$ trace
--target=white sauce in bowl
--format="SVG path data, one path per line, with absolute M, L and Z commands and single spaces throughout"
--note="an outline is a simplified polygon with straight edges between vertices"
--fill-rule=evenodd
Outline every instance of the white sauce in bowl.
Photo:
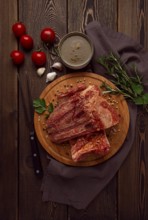
M 60 54 L 61 58 L 65 64 L 67 66 L 74 69 L 79 69 L 84 67 L 88 64 L 92 57 L 93 53 L 93 48 L 89 40 L 84 34 L 78 33 L 70 33 L 63 38 L 60 45 Z

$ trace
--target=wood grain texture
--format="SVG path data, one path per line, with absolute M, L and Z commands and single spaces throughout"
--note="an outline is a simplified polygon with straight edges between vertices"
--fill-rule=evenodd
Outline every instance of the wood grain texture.
M 129 0 L 122 1 L 124 0 L 119 0 L 118 3 L 118 31 L 124 32 L 124 33 L 128 35 L 134 39 L 138 41 L 146 48 L 148 48 L 148 40 L 146 36 L 148 28 L 148 17 L 147 13 L 146 13 L 148 9 L 148 5 L 146 1 L 142 0 L 135 0 L 127 1 Z
M 136 0 L 127 1 L 129 0 L 122 1 L 124 0 L 118 0 L 118 29 L 119 33 L 120 31 L 132 37 L 137 40 L 139 40 L 139 29 L 138 25 L 139 19 L 138 20 L 139 15 L 138 6 L 138 0 L 134 1 Z
M 96 1 L 86 0 L 81 1 L 75 0 L 69 0 L 68 3 L 68 31 L 83 31 L 85 30 L 85 26 L 90 22 L 94 20 L 98 20 L 103 25 L 105 25 L 115 30 L 116 30 L 117 26 L 117 1 L 115 0 L 109 0 L 105 1 L 101 0 Z M 95 219 L 99 219 L 104 220 L 109 219 L 111 220 L 116 219 L 116 209 L 117 211 L 116 202 L 116 177 L 114 177 L 111 184 L 107 184 L 109 185 L 100 193 L 102 194 L 97 195 L 96 199 L 94 203 L 93 202 L 84 210 L 80 210 L 79 212 L 76 210 L 70 207 L 68 210 L 68 218 L 74 220 L 85 219 L 85 220 L 89 219 L 93 220 Z
M 138 163 L 139 167 L 138 178 L 139 189 L 138 198 L 139 203 L 138 206 L 138 210 L 139 218 L 144 220 L 147 219 L 148 213 L 147 207 L 148 197 L 148 192 L 147 185 L 148 173 L 147 166 L 148 164 L 147 159 L 148 153 L 147 146 L 148 136 L 147 138 L 148 126 L 148 117 L 147 113 L 140 111 L 138 117 L 138 131 L 139 143 L 138 141 L 139 146 Z
M 0 198 L 1 202 L 0 209 L 0 219 L 4 219 L 8 220 L 10 219 L 14 220 L 17 218 L 18 208 L 17 209 L 18 201 L 17 199 L 18 195 L 18 191 L 17 189 L 18 185 L 17 174 L 18 170 L 17 157 L 18 144 L 17 139 L 17 114 L 18 116 L 17 107 L 17 80 L 16 73 L 17 69 L 13 65 L 10 59 L 9 55 L 12 50 L 17 48 L 16 40 L 13 35 L 11 29 L 12 24 L 17 18 L 17 0 L 8 0 L 7 2 L 4 1 L 0 1 L 0 9 L 2 9 L 0 15 L 0 28 L 1 26 L 0 35 L 0 81 L 0 150 Z
M 135 136 L 135 140 L 133 144 L 132 150 L 119 172 L 119 176 L 118 183 L 119 187 L 118 189 L 119 209 L 118 214 L 119 212 L 119 219 L 123 220 L 127 218 L 132 219 L 138 219 L 147 220 L 148 212 L 146 206 L 148 199 L 147 180 L 148 176 L 148 172 L 146 168 L 147 166 L 147 160 L 146 160 L 148 153 L 147 148 L 147 144 L 148 139 L 146 134 L 148 127 L 147 122 L 148 118 L 147 113 L 141 112 L 143 111 L 139 109 L 138 113 L 136 131 Z M 146 1 L 141 0 L 139 1 L 124 1 L 120 0 L 118 4 L 119 17 L 118 22 L 118 30 L 127 34 L 134 39 L 138 40 L 141 44 L 147 48 L 147 28 L 146 17 L 147 6 Z M 125 200 L 129 197 L 126 203 Z M 125 177 L 128 175 L 128 178 Z
M 66 206 L 59 205 L 51 202 L 46 203 L 42 202 L 42 194 L 40 190 L 41 186 L 42 180 L 37 178 L 34 174 L 32 162 L 31 157 L 31 152 L 29 140 L 29 132 L 27 127 L 25 123 L 25 117 L 21 97 L 20 95 L 19 108 L 19 146 L 20 144 L 19 153 L 19 219 L 24 220 L 28 219 L 32 220 L 36 219 L 40 220 L 53 219 L 66 219 Z M 19 0 L 19 16 L 20 20 L 24 22 L 27 28 L 27 32 L 33 37 L 35 46 L 36 47 L 39 45 L 46 52 L 47 58 L 46 73 L 50 71 L 49 69 L 52 62 L 53 62 L 52 58 L 49 53 L 43 46 L 40 39 L 40 33 L 43 28 L 48 27 L 52 27 L 55 31 L 57 36 L 60 37 L 66 33 L 66 14 L 67 16 L 66 7 L 66 0 L 62 1 L 58 0 L 45 0 L 41 1 L 31 0 Z M 20 70 L 19 74 L 25 88 L 25 82 L 24 73 L 26 70 L 29 74 L 29 78 L 31 86 L 32 99 L 37 98 L 43 89 L 46 85 L 45 80 L 46 74 L 41 78 L 37 76 L 36 71 L 36 67 L 32 64 L 31 57 L 31 53 L 25 53 L 26 57 L 25 64 Z M 39 150 L 42 160 L 41 160 L 43 167 L 45 173 L 48 162 L 46 157 L 46 153 L 39 144 Z M 27 96 L 26 101 L 27 103 Z
M 146 136 L 148 129 L 147 123 L 148 117 L 146 114 L 144 118 L 144 114 L 139 112 L 137 120 L 137 124 L 135 136 L 135 140 L 133 144 L 132 150 L 121 168 L 119 172 L 118 187 L 118 195 L 119 219 L 123 220 L 128 217 L 131 219 L 135 219 L 146 220 L 148 215 L 146 205 L 148 200 L 147 199 L 148 195 L 147 184 L 147 179 L 148 173 L 146 168 L 147 166 L 147 161 L 146 159 L 148 154 L 147 153 L 147 138 Z
M 143 14 L 144 19 L 143 23 L 144 21 L 144 32 L 143 30 L 144 34 L 144 38 L 143 36 L 144 40 L 144 44 L 143 44 L 146 49 L 148 50 L 148 32 L 147 34 L 148 30 L 148 12 L 147 14 L 148 10 L 148 2 L 145 0 L 146 1 L 143 0 L 142 3 L 143 3 L 141 7 L 143 12 L 142 14 Z
M 102 25 L 105 25 L 115 30 L 116 30 L 117 18 L 117 1 L 115 0 L 106 0 L 108 1 L 97 0 L 91 1 L 93 0 L 81 0 L 83 1 L 75 0 L 69 0 L 68 3 L 68 32 L 75 31 L 80 31 L 84 32 L 85 30 L 85 26 L 90 22 L 94 20 L 98 20 Z

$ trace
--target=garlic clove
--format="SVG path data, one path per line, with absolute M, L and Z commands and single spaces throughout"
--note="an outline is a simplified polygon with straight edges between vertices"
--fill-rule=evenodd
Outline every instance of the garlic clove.
M 46 67 L 41 67 L 37 69 L 37 72 L 38 76 L 42 76 L 44 73 L 46 69 L 44 68 Z
M 47 73 L 46 79 L 46 83 L 53 81 L 57 75 L 57 73 L 55 72 L 51 72 Z
M 57 70 L 62 71 L 63 67 L 62 63 L 58 62 L 55 62 L 51 67 Z

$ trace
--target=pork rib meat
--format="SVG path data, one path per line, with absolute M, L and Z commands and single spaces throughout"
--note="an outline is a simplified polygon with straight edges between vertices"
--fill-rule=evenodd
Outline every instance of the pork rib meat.
M 83 137 L 80 137 L 76 139 L 70 141 L 71 149 L 71 153 L 73 161 L 77 162 L 83 160 L 87 157 L 87 155 L 93 154 L 101 156 L 105 156 L 109 152 L 110 148 L 110 144 L 106 136 L 106 135 L 105 131 L 99 131 Z
M 73 92 L 68 92 L 65 96 L 59 97 L 59 104 L 54 110 L 54 111 L 47 120 L 47 131 L 49 134 L 51 141 L 57 143 L 61 143 L 70 140 L 74 138 L 79 137 L 90 134 L 97 131 L 104 130 L 113 126 L 119 123 L 119 116 L 113 107 L 108 103 L 106 99 L 102 97 L 100 91 L 96 85 L 90 85 L 86 88 L 81 86 Z

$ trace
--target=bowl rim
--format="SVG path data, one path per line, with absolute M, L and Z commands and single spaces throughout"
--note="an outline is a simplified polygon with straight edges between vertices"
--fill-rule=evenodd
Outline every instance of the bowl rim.
M 94 47 L 91 41 L 85 33 L 77 31 L 72 31 L 74 32 L 70 32 L 62 37 L 59 43 L 58 48 L 59 55 L 63 64 L 69 68 L 74 69 L 76 70 L 81 69 L 87 66 L 91 60 L 93 56 L 94 52 Z M 87 61 L 80 65 L 76 66 L 68 64 L 62 57 L 61 54 L 61 48 L 64 41 L 69 37 L 71 37 L 72 36 L 80 36 L 86 39 L 88 42 L 91 48 L 91 52 L 90 56 L 87 60 Z

